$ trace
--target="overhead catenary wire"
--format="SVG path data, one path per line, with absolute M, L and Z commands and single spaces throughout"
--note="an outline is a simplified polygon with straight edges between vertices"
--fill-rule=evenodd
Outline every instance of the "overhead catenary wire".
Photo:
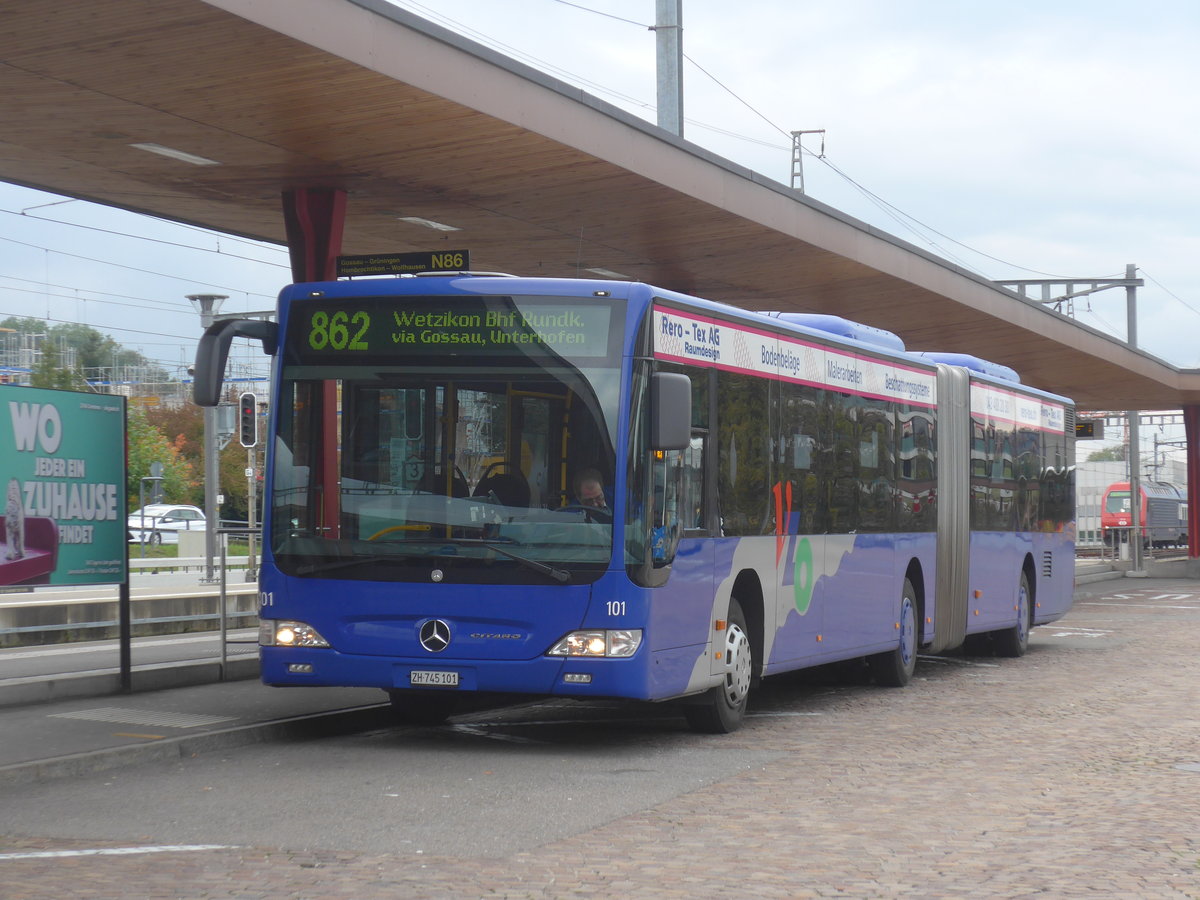
M 154 276 L 188 282 L 194 285 L 201 284 L 197 279 L 182 275 L 164 272 L 154 271 L 134 266 L 118 263 L 112 261 L 42 246 L 0 235 L 0 241 L 14 244 L 45 252 L 55 253 L 60 255 L 95 263 L 112 266 L 126 270 Z M 226 292 L 242 294 L 246 292 L 238 288 L 231 287 L 204 282 L 203 286 Z
M 1200 309 L 1186 301 L 1164 285 L 1158 280 L 1152 276 L 1142 267 L 1137 268 L 1144 278 L 1152 282 L 1169 296 L 1173 299 L 1192 312 L 1200 316 Z
M 589 7 L 567 0 L 555 0 L 557 3 L 625 23 L 644 28 L 652 28 L 652 26 L 639 22 Z
M 219 248 L 207 248 L 144 235 L 137 235 L 121 231 L 41 216 L 28 216 L 26 209 L 19 212 L 0 208 L 0 213 L 19 216 L 45 223 L 61 225 L 121 237 L 136 238 L 150 243 L 182 249 L 216 253 L 227 258 L 238 259 L 288 269 L 288 263 L 276 263 L 254 257 L 229 253 Z M 219 242 L 225 239 L 287 254 L 287 247 L 278 247 L 261 242 L 255 242 L 214 232 L 182 223 L 175 223 L 149 216 L 153 221 L 206 234 Z M 45 204 L 45 206 L 54 206 L 59 204 Z
M 77 292 L 75 293 L 54 293 L 48 290 L 6 285 L 0 285 L 0 291 L 11 293 L 28 293 L 43 297 L 86 303 L 94 303 L 160 312 L 187 314 L 194 317 L 193 311 L 174 300 L 156 300 L 152 298 L 126 298 L 130 299 L 142 299 L 157 306 L 126 302 L 122 300 L 85 296 L 78 292 L 101 294 L 105 294 L 109 297 L 127 297 L 123 294 L 115 294 L 54 284 L 47 284 L 44 286 Z M 43 284 L 34 280 L 0 274 L 0 279 L 14 280 L 35 284 Z
M 929 235 L 935 235 L 981 257 L 1019 271 L 1050 277 L 1063 277 L 1008 261 L 982 251 L 945 234 L 888 202 L 835 165 L 825 154 L 817 155 L 801 148 L 803 152 L 815 158 L 919 242 L 924 243 L 968 270 L 985 277 L 986 273 L 938 243 Z M 635 103 L 639 108 L 654 111 L 654 104 L 614 92 L 590 80 L 498 41 L 464 24 L 413 0 L 392 0 L 398 4 L 413 8 L 434 17 L 451 28 L 489 45 L 529 60 L 546 70 L 552 71 L 578 84 L 596 87 L 606 93 Z M 729 137 L 790 151 L 791 133 L 774 122 L 690 55 L 684 52 L 684 59 L 698 71 L 732 97 L 774 131 L 789 141 L 788 147 L 783 147 L 685 117 L 685 123 Z M 560 5 L 643 29 L 653 29 L 651 25 L 622 17 L 568 0 L 551 0 Z

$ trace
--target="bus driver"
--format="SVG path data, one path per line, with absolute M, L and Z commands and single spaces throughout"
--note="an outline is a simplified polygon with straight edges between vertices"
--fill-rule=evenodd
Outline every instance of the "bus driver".
M 575 494 L 578 505 L 590 508 L 607 510 L 607 506 L 600 474 L 595 468 L 588 468 L 581 471 L 576 480 Z

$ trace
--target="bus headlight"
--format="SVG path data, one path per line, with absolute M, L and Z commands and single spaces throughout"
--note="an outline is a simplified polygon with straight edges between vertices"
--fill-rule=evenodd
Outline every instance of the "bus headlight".
M 261 620 L 259 628 L 259 646 L 316 647 L 330 647 L 328 643 L 315 628 L 303 622 L 284 620 Z
M 547 655 L 555 656 L 627 658 L 634 655 L 641 643 L 643 632 L 639 629 L 627 629 L 623 630 L 593 630 L 572 632 L 561 639 L 547 651 Z

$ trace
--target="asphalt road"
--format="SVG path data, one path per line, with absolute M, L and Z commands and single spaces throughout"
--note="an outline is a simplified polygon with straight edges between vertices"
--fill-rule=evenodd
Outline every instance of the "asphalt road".
M 1035 629 L 1028 656 L 1018 660 L 960 656 L 921 657 L 914 682 L 902 690 L 878 688 L 841 669 L 768 680 L 744 729 L 729 736 L 692 735 L 672 706 L 535 703 L 462 715 L 441 728 L 377 727 L 365 732 L 228 747 L 183 758 L 0 789 L 0 891 L 5 898 L 96 897 L 647 897 L 1200 897 L 1200 654 L 1200 590 L 1194 582 L 1108 581 L 1082 593 L 1062 623 Z M 207 714 L 201 689 L 190 689 L 188 714 Z

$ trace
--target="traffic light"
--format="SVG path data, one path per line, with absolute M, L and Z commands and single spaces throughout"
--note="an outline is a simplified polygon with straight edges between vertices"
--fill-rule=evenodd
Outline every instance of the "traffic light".
M 244 393 L 240 395 L 239 408 L 239 431 L 241 445 L 247 448 L 253 448 L 258 444 L 257 423 L 257 401 L 255 393 Z

